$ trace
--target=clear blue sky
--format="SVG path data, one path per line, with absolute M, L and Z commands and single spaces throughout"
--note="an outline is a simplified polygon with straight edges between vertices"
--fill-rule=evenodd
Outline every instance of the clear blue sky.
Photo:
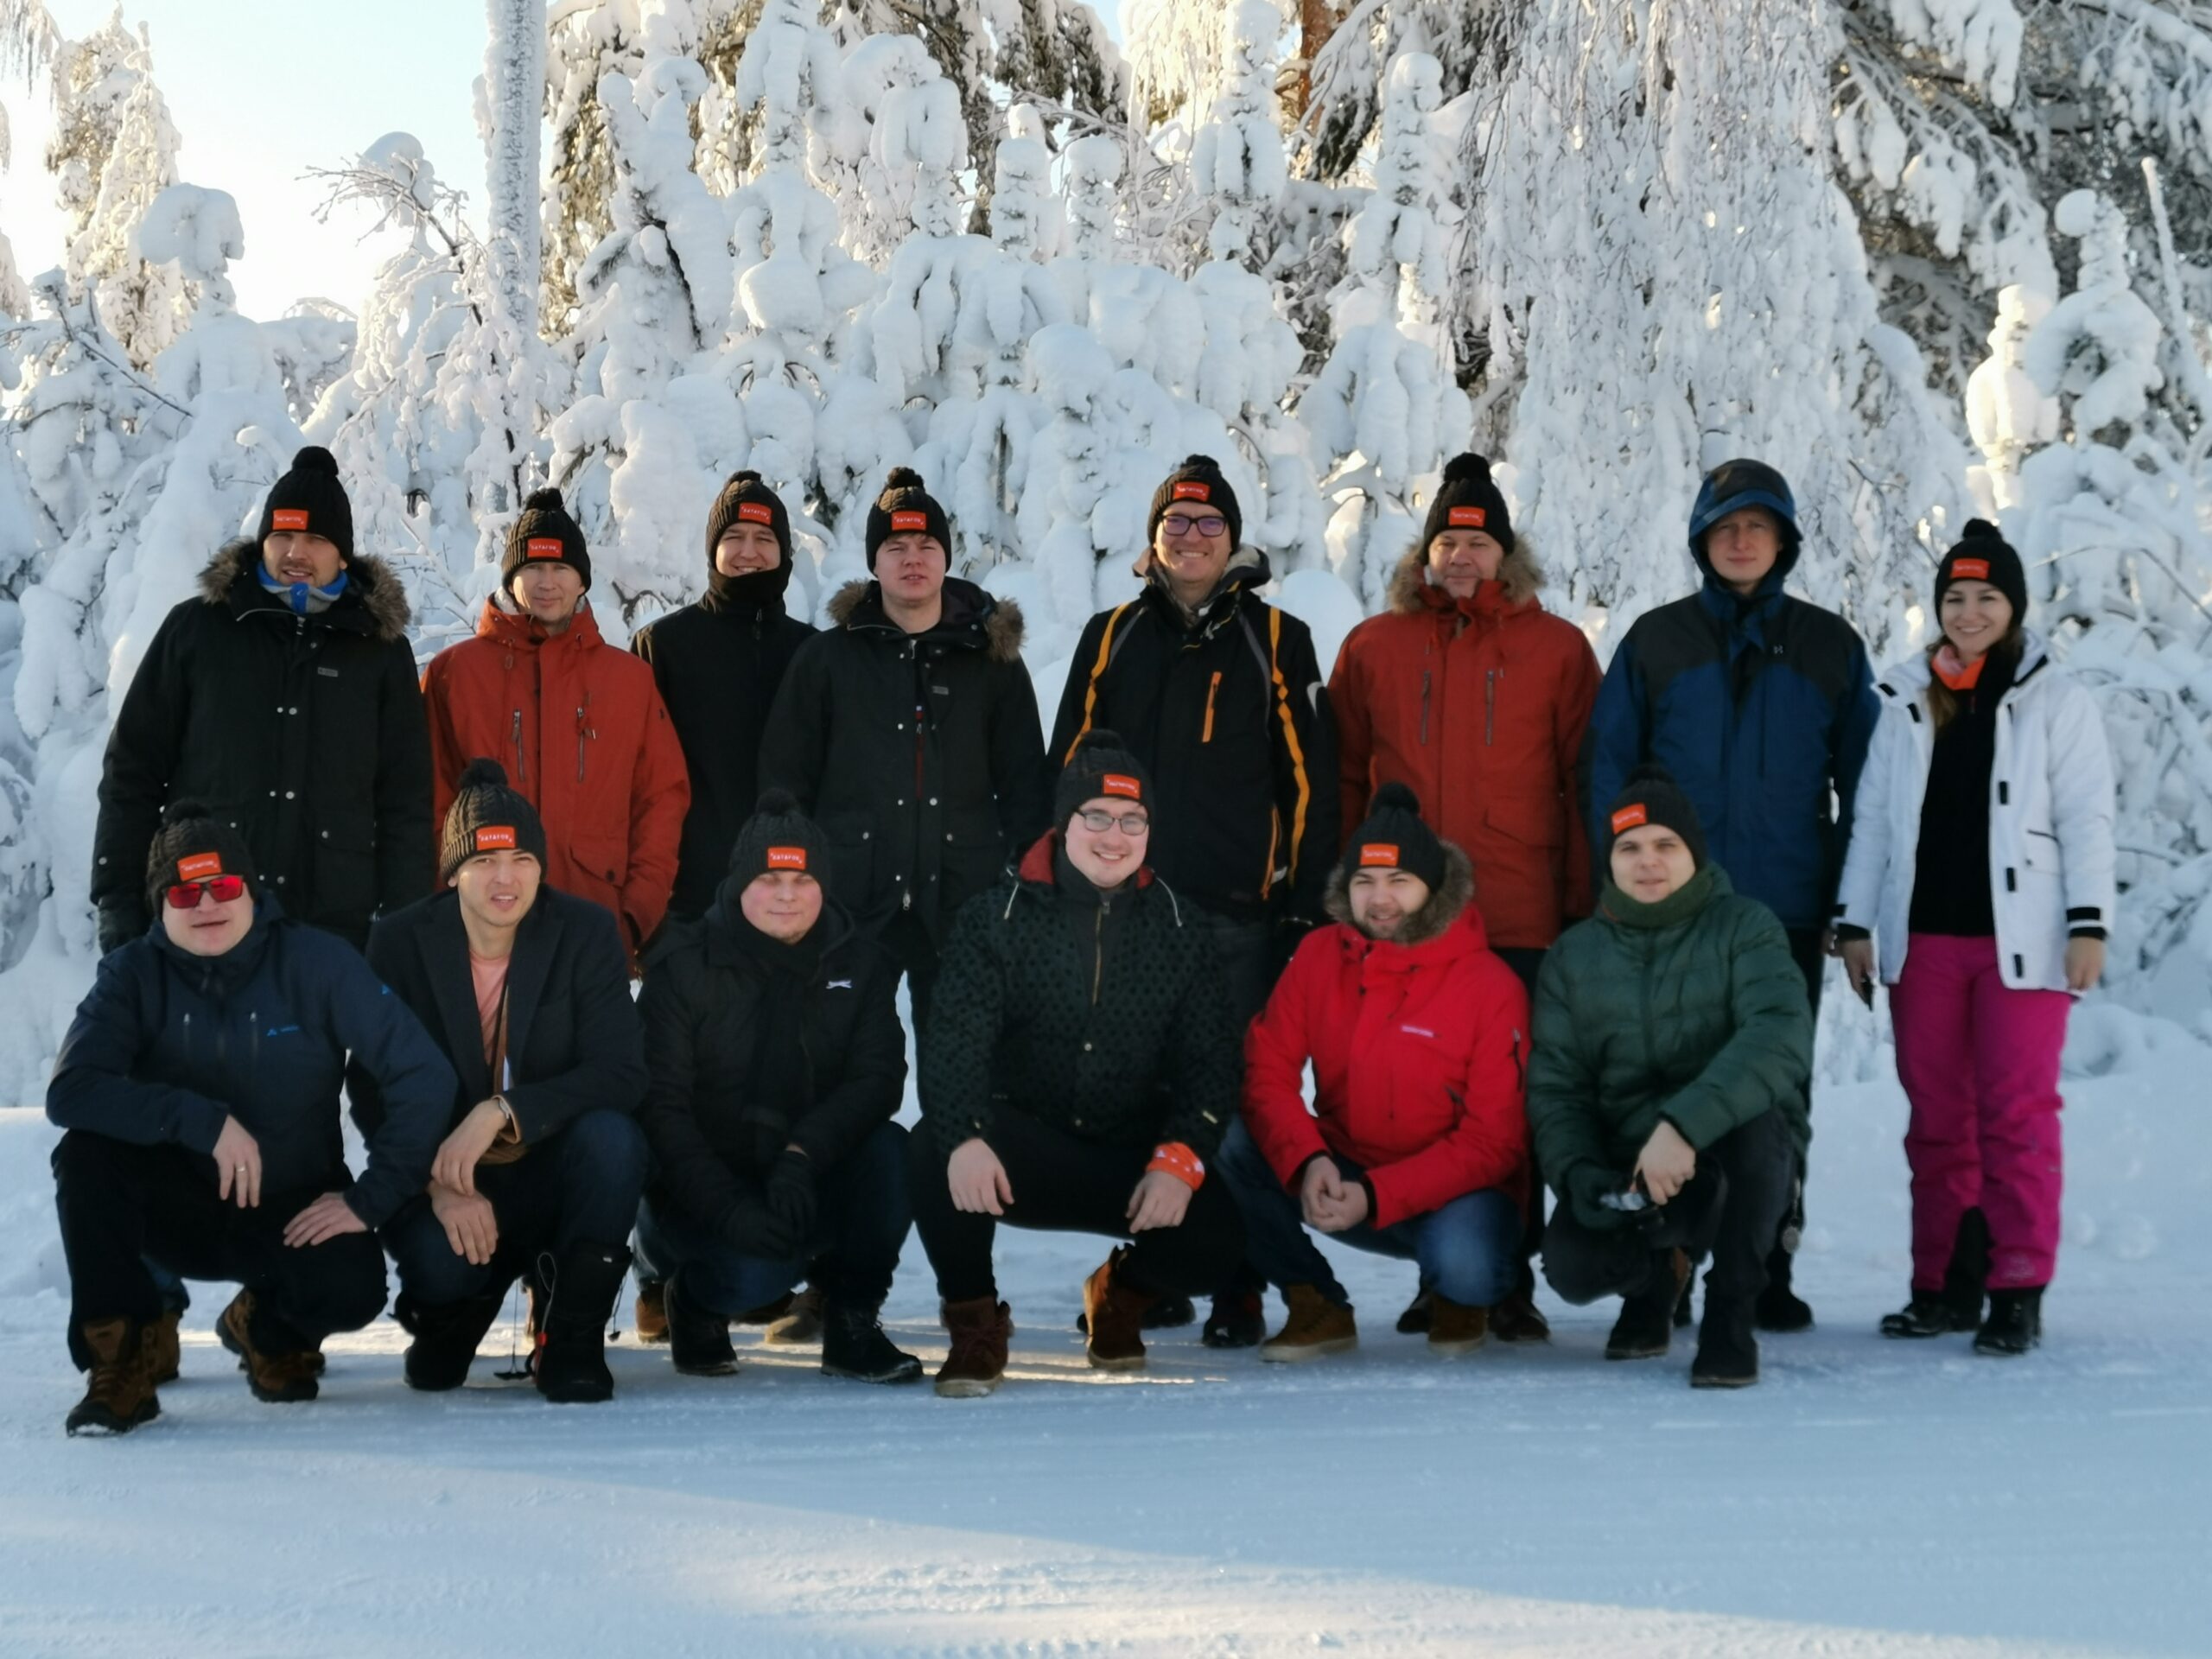
M 473 85 L 481 73 L 486 29 L 482 0 L 124 0 L 126 24 L 149 28 L 156 77 L 181 139 L 178 168 L 184 181 L 228 190 L 239 202 L 247 251 L 232 271 L 243 310 L 257 318 L 278 316 L 297 297 L 319 294 L 358 309 L 377 264 L 391 251 L 391 235 L 362 243 L 371 221 L 363 208 L 340 209 L 325 226 L 312 217 L 324 192 L 300 176 L 307 168 L 335 166 L 392 130 L 414 133 L 442 177 L 466 192 L 480 223 L 485 162 L 474 115 Z M 41 159 L 52 121 L 45 91 L 0 84 L 14 132 L 14 165 L 0 180 L 0 223 L 27 277 L 61 262 L 62 223 Z M 65 34 L 81 37 L 104 23 L 113 0 L 46 0 Z M 1092 0 L 1117 35 L 1119 0 Z

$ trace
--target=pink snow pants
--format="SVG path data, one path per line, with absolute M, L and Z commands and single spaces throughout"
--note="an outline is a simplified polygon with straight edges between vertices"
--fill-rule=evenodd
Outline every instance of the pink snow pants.
M 1994 939 L 1914 933 L 1891 1003 L 1899 1072 L 1911 1109 L 1905 1145 L 1911 1173 L 1913 1289 L 1941 1290 L 1962 1214 L 1979 1205 L 1988 1225 L 1991 1246 L 1989 1289 L 2040 1287 L 2051 1280 L 2060 1234 L 2063 1162 L 2058 1082 L 2061 1056 L 2072 998 L 2064 992 L 2008 988 L 2000 977 Z

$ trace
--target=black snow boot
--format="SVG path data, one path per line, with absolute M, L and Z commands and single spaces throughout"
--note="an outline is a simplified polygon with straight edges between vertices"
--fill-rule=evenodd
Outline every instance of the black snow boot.
M 1691 1385 L 1699 1389 L 1739 1389 L 1755 1384 L 1758 1380 L 1758 1346 L 1753 1332 L 1753 1309 L 1744 1303 L 1717 1300 L 1708 1289 L 1707 1306 L 1700 1327 L 1698 1350 L 1691 1372 Z
M 1433 1294 L 1425 1287 L 1421 1287 L 1407 1306 L 1397 1318 L 1395 1328 L 1401 1334 L 1426 1334 L 1430 1328 L 1433 1306 Z
M 1621 1361 L 1662 1357 L 1669 1349 L 1674 1311 L 1681 1302 L 1690 1270 L 1688 1259 L 1683 1249 L 1675 1249 L 1653 1251 L 1646 1285 L 1624 1298 L 1604 1351 L 1607 1360 Z
M 1813 1327 L 1815 1315 L 1808 1304 L 1792 1292 L 1793 1252 L 1784 1244 L 1777 1243 L 1767 1259 L 1768 1283 L 1754 1304 L 1755 1322 L 1759 1330 L 1778 1333 L 1797 1333 Z
M 404 1290 L 394 1305 L 394 1318 L 413 1338 L 404 1357 L 404 1377 L 408 1386 L 417 1390 L 436 1392 L 455 1389 L 464 1384 L 477 1349 L 505 1302 L 505 1287 L 457 1302 L 438 1306 L 425 1305 Z
M 877 1306 L 843 1303 L 833 1298 L 824 1298 L 820 1370 L 824 1374 L 873 1383 L 897 1384 L 919 1381 L 923 1368 L 918 1357 L 896 1348 L 881 1327 Z
M 1894 1338 L 1922 1338 L 1976 1330 L 1981 1320 L 1989 1248 L 1986 1224 L 1981 1210 L 1975 1206 L 1961 1216 L 1943 1286 L 1940 1292 L 1913 1291 L 1907 1307 L 1883 1318 L 1879 1328 L 1883 1336 Z
M 550 1287 L 531 1367 L 536 1387 L 547 1401 L 557 1403 L 595 1403 L 611 1399 L 615 1387 L 603 1352 L 606 1335 L 615 1302 L 631 1267 L 632 1253 L 622 1244 L 579 1244 L 554 1262 L 540 1258 L 540 1274 Z
M 1215 1349 L 1256 1347 L 1266 1337 L 1264 1298 L 1259 1290 L 1240 1288 L 1216 1294 L 1201 1333 L 1202 1345 Z
M 2040 1307 L 2043 1287 L 1990 1292 L 1989 1313 L 1977 1332 L 1973 1344 L 1974 1351 L 1992 1357 L 2020 1357 L 2039 1345 L 2042 1331 Z
M 704 1377 L 734 1375 L 739 1367 L 729 1336 L 729 1319 L 710 1309 L 695 1306 L 689 1300 L 684 1272 L 680 1268 L 664 1283 L 664 1300 L 671 1360 L 678 1373 Z

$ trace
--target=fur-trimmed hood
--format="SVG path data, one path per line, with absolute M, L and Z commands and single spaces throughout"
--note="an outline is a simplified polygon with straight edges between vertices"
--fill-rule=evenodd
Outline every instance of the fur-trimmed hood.
M 982 646 L 994 662 L 1018 664 L 1026 630 L 1022 613 L 1016 601 L 992 594 L 978 584 L 958 577 L 948 577 L 944 584 L 943 615 L 930 634 L 956 645 L 964 643 Z M 833 626 L 846 629 L 895 628 L 882 607 L 880 583 L 870 579 L 849 582 L 836 592 L 825 608 Z
M 356 602 L 370 623 L 370 631 L 380 642 L 404 639 L 411 613 L 402 584 L 396 574 L 373 554 L 356 553 L 346 563 L 347 592 L 337 603 Z M 257 542 L 242 538 L 226 544 L 202 569 L 198 582 L 199 598 L 207 605 L 227 604 L 235 583 L 259 566 L 262 554 Z
M 1467 910 L 1474 899 L 1474 874 L 1469 856 L 1453 842 L 1442 842 L 1446 862 L 1444 879 L 1399 937 L 1389 942 L 1402 947 L 1419 946 L 1441 936 Z M 1353 927 L 1348 890 L 1351 870 L 1341 861 L 1331 872 L 1324 892 L 1323 908 L 1332 920 Z M 1478 915 L 1469 918 L 1480 940 L 1483 933 Z
M 1417 542 L 1402 556 L 1385 592 L 1389 611 L 1400 614 L 1418 614 L 1433 603 L 1449 599 L 1428 582 L 1427 546 Z M 1534 598 L 1545 583 L 1545 575 L 1528 548 L 1526 537 L 1519 537 L 1500 563 L 1498 578 L 1503 598 L 1510 606 L 1516 607 Z

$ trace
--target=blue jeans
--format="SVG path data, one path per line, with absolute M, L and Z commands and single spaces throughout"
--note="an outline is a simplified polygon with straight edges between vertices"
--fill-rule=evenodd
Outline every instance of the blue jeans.
M 813 1231 L 804 1252 L 792 1259 L 777 1260 L 747 1255 L 691 1217 L 657 1207 L 649 1200 L 638 1207 L 636 1242 L 641 1276 L 663 1281 L 682 1271 L 687 1303 L 733 1319 L 776 1300 L 810 1276 L 832 1304 L 875 1310 L 887 1298 L 912 1216 L 906 1178 L 906 1130 L 887 1122 L 817 1180 L 817 1205 Z
M 1462 1195 L 1433 1211 L 1378 1229 L 1365 1222 L 1331 1237 L 1362 1250 L 1419 1263 L 1421 1284 L 1452 1302 L 1465 1306 L 1491 1307 L 1512 1291 L 1519 1271 L 1522 1215 L 1509 1193 L 1487 1189 Z M 1212 1166 L 1229 1182 L 1246 1220 L 1246 1259 L 1276 1287 L 1310 1284 L 1334 1305 L 1350 1306 L 1350 1299 L 1306 1227 L 1300 1199 L 1284 1188 L 1240 1120 L 1230 1128 Z M 1338 1155 L 1332 1158 L 1346 1179 L 1357 1179 L 1361 1167 Z

